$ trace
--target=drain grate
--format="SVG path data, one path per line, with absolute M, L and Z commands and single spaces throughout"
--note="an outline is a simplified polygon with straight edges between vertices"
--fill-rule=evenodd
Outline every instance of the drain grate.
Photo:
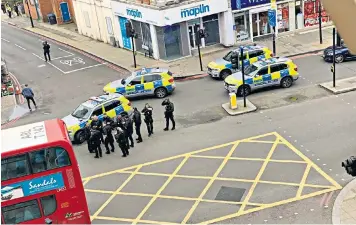
M 236 202 L 240 202 L 246 190 L 247 189 L 241 188 L 239 188 L 222 186 L 219 191 L 215 199 L 215 200 L 226 201 Z

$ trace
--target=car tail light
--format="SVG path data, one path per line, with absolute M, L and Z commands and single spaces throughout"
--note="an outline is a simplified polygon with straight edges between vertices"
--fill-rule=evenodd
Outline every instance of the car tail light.
M 168 81 L 171 83 L 175 82 L 174 81 L 174 78 L 170 78 Z
M 294 69 L 297 73 L 298 69 L 296 66 Z

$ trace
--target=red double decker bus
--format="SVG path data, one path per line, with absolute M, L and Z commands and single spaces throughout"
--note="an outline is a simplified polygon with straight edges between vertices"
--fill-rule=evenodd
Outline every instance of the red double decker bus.
M 64 122 L 58 119 L 51 120 L 8 129 L 2 130 L 1 167 L 1 216 L 2 223 L 9 224 L 16 224 L 20 223 L 31 224 L 90 224 L 90 217 L 80 173 L 77 161 Z

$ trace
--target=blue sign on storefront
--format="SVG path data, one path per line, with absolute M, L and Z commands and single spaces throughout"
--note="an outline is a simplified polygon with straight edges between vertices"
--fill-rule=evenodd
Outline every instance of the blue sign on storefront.
M 270 3 L 270 0 L 231 0 L 231 4 L 232 10 L 236 10 L 250 7 L 259 5 L 264 4 Z
M 275 27 L 276 25 L 276 10 L 270 9 L 268 11 L 268 21 L 270 26 Z
M 64 186 L 64 181 L 61 173 L 55 173 L 57 174 L 53 174 L 21 182 L 7 186 L 1 187 L 1 202 L 14 199 L 28 196 L 48 191 L 63 188 Z

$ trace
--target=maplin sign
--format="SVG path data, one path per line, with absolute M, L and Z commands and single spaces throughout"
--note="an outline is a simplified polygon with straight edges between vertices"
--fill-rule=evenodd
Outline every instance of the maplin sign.
M 201 4 L 201 5 L 190 8 L 182 9 L 181 12 L 181 18 L 192 17 L 196 17 L 197 15 L 205 13 L 210 11 L 210 9 L 209 5 Z
M 142 14 L 139 10 L 135 9 L 133 9 L 127 8 L 126 11 L 127 15 L 132 17 L 135 18 L 142 18 Z

